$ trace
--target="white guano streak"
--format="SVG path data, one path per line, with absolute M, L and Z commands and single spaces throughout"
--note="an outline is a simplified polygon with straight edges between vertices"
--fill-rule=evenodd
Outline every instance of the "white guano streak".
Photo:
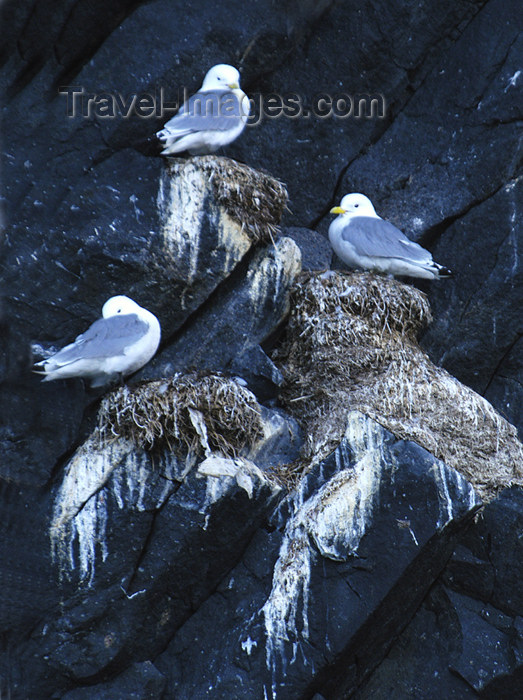
M 192 284 L 198 269 L 198 258 L 200 247 L 200 234 L 202 225 L 204 193 L 202 175 L 192 167 L 185 167 L 182 172 L 176 178 L 169 175 L 167 171 L 163 172 L 160 182 L 157 200 L 157 205 L 161 223 L 161 233 L 172 254 L 174 260 L 187 260 L 186 280 L 188 284 Z
M 212 270 L 218 280 L 226 277 L 251 247 L 251 241 L 241 225 L 232 218 L 223 207 L 218 205 L 215 201 L 210 181 L 205 172 L 189 163 L 184 166 L 176 175 L 172 175 L 166 170 L 161 177 L 157 199 L 157 206 L 161 224 L 161 234 L 174 261 L 187 261 L 186 270 L 182 272 L 188 285 L 192 285 L 205 271 L 199 269 L 199 260 L 201 245 L 208 246 L 209 242 L 201 241 L 202 226 L 206 215 L 210 218 L 215 228 L 216 239 L 213 243 L 213 251 L 220 263 L 220 270 Z M 209 210 L 205 211 L 205 205 Z
M 81 578 L 90 585 L 94 578 L 97 551 L 101 552 L 103 562 L 107 556 L 106 531 L 108 522 L 107 499 L 111 496 L 121 510 L 131 501 L 137 510 L 145 510 L 144 500 L 150 471 L 150 463 L 146 453 L 139 453 L 131 442 L 120 438 L 100 448 L 97 436 L 91 436 L 77 451 L 67 466 L 62 483 L 55 500 L 50 532 L 52 559 L 58 564 L 61 576 L 68 576 L 71 571 L 78 569 Z M 157 506 L 161 505 L 168 494 L 169 478 L 174 477 L 175 464 L 165 463 L 166 486 L 158 497 Z
M 466 496 L 467 507 L 470 511 L 481 502 L 470 483 L 456 471 L 450 472 L 443 462 L 436 460 L 430 470 L 433 476 L 437 488 L 439 508 L 439 516 L 435 527 L 440 531 L 455 518 L 454 507 L 454 501 L 462 507 Z M 451 476 L 460 497 L 452 496 L 449 490 L 449 477 Z
M 266 639 L 266 663 L 273 677 L 272 697 L 276 698 L 277 690 L 274 684 L 277 663 L 279 658 L 285 670 L 286 658 L 284 651 L 285 642 L 293 642 L 293 659 L 296 658 L 300 635 L 297 625 L 299 605 L 301 598 L 301 636 L 305 641 L 309 635 L 308 602 L 312 560 L 316 555 L 313 543 L 323 557 L 341 561 L 356 552 L 361 539 L 370 523 L 375 503 L 378 495 L 383 464 L 383 428 L 358 412 L 349 413 L 345 437 L 350 445 L 354 456 L 354 466 L 340 471 L 299 507 L 287 525 L 273 575 L 272 590 L 261 611 L 264 616 Z M 343 443 L 336 450 L 336 458 L 341 465 L 348 463 L 347 445 Z

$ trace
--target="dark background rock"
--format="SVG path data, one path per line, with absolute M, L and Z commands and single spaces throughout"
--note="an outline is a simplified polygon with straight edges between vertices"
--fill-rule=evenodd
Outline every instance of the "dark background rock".
M 61 85 L 79 85 L 89 92 L 149 92 L 176 101 L 182 87 L 196 91 L 207 68 L 222 60 L 239 66 L 248 95 L 300 93 L 310 110 L 316 93 L 382 93 L 387 105 L 385 119 L 265 118 L 226 149 L 226 153 L 287 183 L 290 199 L 283 230 L 301 246 L 306 269 L 324 268 L 331 256 L 325 241 L 330 209 L 347 191 L 362 191 L 372 198 L 378 212 L 433 251 L 436 259 L 456 271 L 453 279 L 426 285 L 436 320 L 422 341 L 432 358 L 489 400 L 523 431 L 522 233 L 519 223 L 522 209 L 521 164 L 523 17 L 518 0 L 309 2 L 224 3 L 121 0 L 111 3 L 63 0 L 36 3 L 10 0 L 1 6 L 0 89 L 2 93 L 2 202 L 6 226 L 1 257 L 0 420 L 1 533 L 0 596 L 1 629 L 0 690 L 14 698 L 36 698 L 35 678 L 48 678 L 41 660 L 48 640 L 42 632 L 73 591 L 58 587 L 50 559 L 48 530 L 52 499 L 66 462 L 89 431 L 100 394 L 87 391 L 80 380 L 43 385 L 30 373 L 32 341 L 56 349 L 74 338 L 99 316 L 102 303 L 115 292 L 127 294 L 158 315 L 166 331 L 156 365 L 144 369 L 143 378 L 154 374 L 169 355 L 179 299 L 166 271 L 150 264 L 159 243 L 158 184 L 164 166 L 160 159 L 144 155 L 141 144 L 166 120 L 156 117 L 103 119 L 66 116 L 66 97 L 56 92 Z M 520 678 L 520 594 L 512 578 L 520 544 L 513 539 L 522 512 L 520 496 L 513 492 L 491 504 L 460 544 L 446 570 L 369 684 L 367 697 L 388 697 L 384 685 L 401 698 L 407 687 L 423 697 L 463 697 L 480 692 L 486 697 L 510 697 Z M 261 579 L 269 586 L 278 534 L 270 522 L 257 530 L 236 575 L 238 590 L 231 591 L 226 576 L 185 625 L 207 629 L 221 601 L 238 626 L 257 610 Z M 241 374 L 265 399 L 274 396 L 279 379 L 257 347 L 271 323 L 264 317 L 245 344 L 236 334 L 230 347 L 215 347 L 217 368 Z M 146 663 L 157 659 L 124 661 L 112 669 L 115 679 L 95 678 L 100 697 L 130 696 L 151 682 L 151 693 L 162 693 L 162 679 Z M 472 648 L 498 641 L 504 650 L 493 660 L 504 673 L 487 672 L 482 685 L 464 672 Z M 169 684 L 187 682 L 183 665 L 168 668 L 187 651 L 177 634 L 158 667 Z M 205 336 L 203 325 L 223 304 L 228 281 L 188 323 L 198 338 Z M 110 609 L 115 589 L 97 605 L 88 597 L 92 620 Z M 67 626 L 63 627 L 55 654 L 66 663 Z M 104 655 L 103 638 L 87 650 L 78 645 L 75 654 Z M 421 642 L 427 657 L 423 667 L 414 660 Z M 220 661 L 207 655 L 197 665 L 207 669 Z M 480 601 L 495 623 L 488 622 L 473 601 Z M 318 695 L 334 696 L 327 680 Z M 115 616 L 110 618 L 125 627 L 131 618 Z M 250 668 L 245 652 L 239 652 L 240 663 Z M 150 512 L 138 528 L 148 529 Z M 115 558 L 114 575 L 123 560 Z
M 451 285 L 446 294 L 439 286 L 433 295 L 434 322 L 423 339 L 423 344 L 439 363 L 493 403 L 501 413 L 522 430 L 521 365 L 523 361 L 522 351 L 523 323 L 519 293 L 523 288 L 523 269 L 521 231 L 518 214 L 523 204 L 523 180 L 520 178 L 501 188 L 491 197 L 471 209 L 466 216 L 457 220 L 445 231 L 435 247 L 435 254 L 441 256 L 439 251 L 452 250 L 453 266 L 461 282 L 450 280 Z M 486 239 L 477 232 L 489 232 Z
M 523 632 L 521 623 L 523 608 L 521 581 L 523 556 L 521 539 L 523 494 L 518 488 L 504 492 L 497 500 L 485 507 L 472 526 L 461 536 L 454 553 L 440 578 L 410 623 L 366 686 L 355 695 L 358 700 L 390 698 L 397 699 L 414 696 L 456 698 L 480 697 L 509 699 L 519 696 L 523 674 Z
M 95 691 L 97 700 L 154 700 L 162 698 L 165 686 L 165 679 L 150 661 L 136 663 L 114 680 L 104 684 L 97 684 Z M 63 700 L 92 700 L 94 690 L 90 687 L 84 687 L 67 692 L 62 696 Z
M 323 270 L 329 268 L 333 255 L 332 249 L 328 240 L 317 232 L 306 228 L 292 226 L 294 227 L 286 227 L 284 231 L 285 235 L 293 239 L 300 247 L 302 254 L 302 270 Z

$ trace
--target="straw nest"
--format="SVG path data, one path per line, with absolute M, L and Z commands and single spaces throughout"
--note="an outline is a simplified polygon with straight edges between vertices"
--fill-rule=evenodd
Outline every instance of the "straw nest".
M 288 200 L 288 195 L 285 185 L 266 173 L 224 157 L 210 156 L 202 156 L 191 159 L 208 174 L 217 203 L 223 206 L 229 216 L 240 224 L 254 243 L 262 242 L 269 243 L 280 232 L 279 225 Z
M 294 290 L 286 337 L 273 358 L 283 371 L 285 383 L 281 398 L 286 407 L 299 421 L 308 437 L 300 461 L 287 467 L 286 479 L 297 478 L 310 464 L 327 456 L 344 436 L 347 410 L 358 410 L 371 417 L 400 438 L 415 441 L 468 479 L 486 501 L 507 485 L 523 483 L 523 445 L 518 441 L 516 429 L 498 414 L 487 401 L 440 368 L 435 366 L 419 346 L 416 339 L 418 332 L 432 320 L 427 297 L 418 290 L 395 280 L 367 273 L 331 273 L 303 277 Z
M 191 373 L 184 375 L 177 375 L 169 379 L 144 383 L 135 387 L 123 386 L 103 398 L 98 415 L 98 435 L 102 445 L 116 438 L 124 438 L 133 442 L 138 449 L 150 450 L 167 448 L 173 451 L 200 453 L 216 452 L 235 459 L 243 450 L 251 448 L 264 433 L 260 407 L 252 393 L 233 380 L 218 375 Z

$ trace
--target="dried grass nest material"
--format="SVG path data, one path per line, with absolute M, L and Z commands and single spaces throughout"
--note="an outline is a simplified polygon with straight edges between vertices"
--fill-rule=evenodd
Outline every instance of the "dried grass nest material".
M 183 451 L 218 452 L 225 456 L 234 458 L 243 450 L 250 447 L 264 434 L 259 405 L 251 392 L 233 380 L 218 375 L 191 373 L 163 380 L 144 383 L 132 388 L 123 386 L 105 397 L 99 409 L 98 419 L 100 440 L 104 442 L 120 437 L 130 440 L 140 449 L 168 448 L 174 450 L 181 447 Z
M 272 358 L 284 373 L 285 383 L 281 398 L 285 406 L 299 421 L 308 437 L 301 460 L 289 468 L 296 478 L 313 462 L 323 459 L 337 446 L 345 431 L 346 415 L 349 410 L 358 410 L 372 418 L 402 439 L 415 441 L 468 479 L 486 500 L 508 485 L 523 484 L 523 445 L 518 441 L 516 429 L 498 414 L 488 402 L 442 369 L 434 365 L 418 345 L 415 335 L 432 319 L 426 296 L 415 288 L 395 280 L 367 273 L 326 273 L 322 275 L 303 276 L 294 291 L 286 338 Z
M 207 172 L 217 201 L 233 219 L 242 225 L 253 242 L 269 242 L 280 232 L 279 225 L 288 200 L 288 193 L 285 185 L 268 174 L 224 157 L 208 156 L 201 156 L 192 160 Z

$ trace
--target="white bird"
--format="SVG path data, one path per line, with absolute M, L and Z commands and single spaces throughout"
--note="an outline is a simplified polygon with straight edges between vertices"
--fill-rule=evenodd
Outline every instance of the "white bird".
M 153 357 L 159 345 L 161 333 L 159 321 L 154 315 L 126 296 L 120 295 L 112 297 L 106 301 L 102 309 L 102 318 L 94 322 L 85 333 L 78 336 L 75 341 L 48 358 L 36 364 L 39 369 L 33 371 L 45 375 L 43 381 L 81 377 L 91 380 L 91 387 L 103 386 L 116 378 L 130 374 L 142 367 Z
M 372 270 L 392 275 L 434 279 L 451 276 L 453 272 L 434 261 L 431 253 L 409 238 L 392 224 L 378 216 L 370 199 L 363 194 L 353 193 L 344 196 L 340 205 L 331 209 L 330 213 L 339 215 L 329 226 L 329 239 L 337 256 L 350 267 Z
M 200 90 L 183 104 L 177 114 L 164 125 L 163 129 L 156 134 L 163 147 L 162 155 L 170 155 L 187 151 L 193 155 L 198 155 L 211 153 L 235 140 L 244 129 L 250 112 L 250 102 L 246 95 L 239 87 L 240 74 L 235 67 L 225 64 L 217 64 L 207 72 Z

